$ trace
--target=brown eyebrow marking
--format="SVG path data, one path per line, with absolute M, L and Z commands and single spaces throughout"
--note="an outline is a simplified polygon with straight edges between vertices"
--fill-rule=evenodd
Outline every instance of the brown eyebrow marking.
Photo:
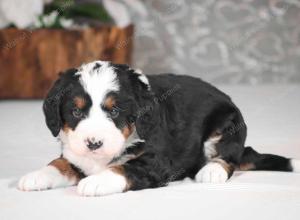
M 86 103 L 85 99 L 79 96 L 77 96 L 74 98 L 74 102 L 76 106 L 77 107 L 81 109 L 86 105 Z
M 109 96 L 105 99 L 104 104 L 105 108 L 109 109 L 107 110 L 113 110 L 111 109 L 115 106 L 116 102 L 115 98 L 113 96 Z

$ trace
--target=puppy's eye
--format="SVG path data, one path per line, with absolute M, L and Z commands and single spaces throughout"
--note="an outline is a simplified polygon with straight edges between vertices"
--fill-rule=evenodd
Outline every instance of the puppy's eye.
M 112 109 L 110 111 L 111 118 L 117 118 L 119 115 L 120 109 L 114 106 L 113 108 L 112 106 Z
M 78 108 L 74 108 L 72 112 L 72 113 L 75 118 L 82 118 L 83 116 L 83 112 Z

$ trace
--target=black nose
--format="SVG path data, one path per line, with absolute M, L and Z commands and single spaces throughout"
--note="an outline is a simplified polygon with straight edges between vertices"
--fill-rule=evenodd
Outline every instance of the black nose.
M 91 150 L 95 150 L 99 148 L 103 145 L 103 142 L 101 141 L 95 141 L 93 137 L 92 139 L 87 139 L 87 147 Z

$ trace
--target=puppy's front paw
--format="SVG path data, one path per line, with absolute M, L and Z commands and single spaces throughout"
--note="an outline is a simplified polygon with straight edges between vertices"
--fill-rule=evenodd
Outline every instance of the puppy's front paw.
M 201 169 L 197 174 L 195 178 L 195 179 L 197 182 L 210 183 L 224 183 L 226 182 L 228 178 L 228 174 L 227 172 L 221 164 L 214 162 L 210 162 Z
M 44 190 L 54 188 L 63 185 L 67 185 L 69 182 L 66 177 L 62 176 L 61 174 L 55 167 L 51 166 L 48 166 L 38 170 L 30 173 L 24 176 L 19 180 L 18 185 L 18 189 L 25 191 Z
M 126 188 L 127 182 L 125 177 L 121 175 L 110 170 L 106 170 L 101 173 L 96 175 L 89 176 L 81 180 L 78 185 L 77 190 L 78 193 L 83 196 L 101 196 L 110 194 L 123 192 Z

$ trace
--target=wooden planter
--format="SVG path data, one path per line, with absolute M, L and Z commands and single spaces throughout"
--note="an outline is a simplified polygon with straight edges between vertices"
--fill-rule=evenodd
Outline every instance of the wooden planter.
M 60 71 L 73 67 L 77 67 L 84 63 L 96 60 L 108 60 L 117 63 L 130 63 L 131 59 L 133 32 L 133 26 L 122 29 L 112 26 L 104 26 L 99 28 L 89 28 L 81 30 L 49 29 L 40 29 L 31 31 L 12 28 L 0 30 L 0 98 L 43 98 Z

